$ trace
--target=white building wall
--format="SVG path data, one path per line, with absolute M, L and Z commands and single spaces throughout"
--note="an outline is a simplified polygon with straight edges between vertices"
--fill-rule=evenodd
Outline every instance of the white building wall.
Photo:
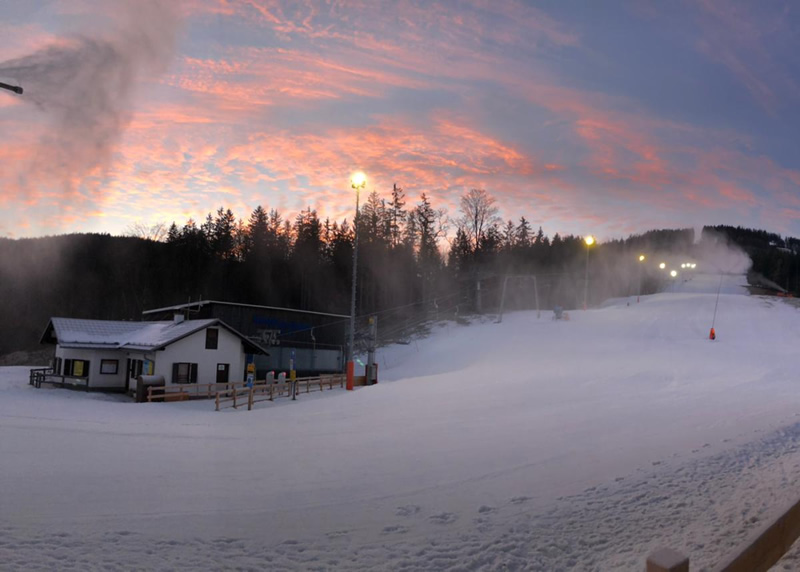
M 173 363 L 181 363 L 185 362 L 198 364 L 197 384 L 214 383 L 216 379 L 217 364 L 224 363 L 229 364 L 229 378 L 231 382 L 243 380 L 246 358 L 241 339 L 221 326 L 212 326 L 219 330 L 218 345 L 217 349 L 206 349 L 206 329 L 201 330 L 170 345 L 162 351 L 156 352 L 154 374 L 164 376 L 167 384 L 171 384 L 172 380 Z
M 127 357 L 126 353 L 118 350 L 74 349 L 57 346 L 55 356 L 62 359 L 61 367 L 63 372 L 64 365 L 63 361 L 67 359 L 74 360 L 89 360 L 89 387 L 96 388 L 125 388 L 127 370 L 126 372 Z M 101 360 L 117 360 L 117 374 L 101 374 Z

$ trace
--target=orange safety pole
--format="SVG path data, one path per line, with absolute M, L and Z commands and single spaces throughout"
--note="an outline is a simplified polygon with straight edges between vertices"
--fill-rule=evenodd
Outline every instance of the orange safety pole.
M 346 389 L 350 391 L 354 389 L 354 361 L 348 361 L 346 367 Z

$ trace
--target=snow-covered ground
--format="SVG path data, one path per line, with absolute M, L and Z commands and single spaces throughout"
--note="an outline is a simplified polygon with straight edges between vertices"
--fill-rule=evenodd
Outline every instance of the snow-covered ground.
M 339 389 L 261 405 L 255 410 L 214 412 L 212 402 L 134 404 L 117 397 L 27 386 L 27 368 L 0 368 L 0 560 L 12 569 L 197 569 L 286 570 L 391 569 L 426 570 L 641 570 L 648 551 L 664 544 L 691 554 L 693 571 L 713 564 L 800 493 L 800 398 L 795 377 L 800 311 L 779 299 L 746 296 L 743 277 L 725 277 L 716 320 L 717 341 L 708 340 L 719 278 L 698 276 L 661 295 L 611 301 L 599 309 L 571 312 L 569 321 L 552 321 L 550 313 L 520 312 L 466 326 L 450 324 L 437 327 L 430 338 L 380 350 L 381 384 L 349 393 Z M 781 567 L 796 570 L 800 562 L 792 552 Z

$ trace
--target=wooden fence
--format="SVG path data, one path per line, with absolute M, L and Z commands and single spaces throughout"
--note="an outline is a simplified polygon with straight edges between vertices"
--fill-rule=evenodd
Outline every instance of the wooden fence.
M 783 513 L 758 531 L 750 538 L 746 546 L 738 549 L 727 556 L 720 565 L 713 569 L 716 572 L 766 572 L 785 555 L 800 536 L 800 499 Z M 661 549 L 651 554 L 646 561 L 646 572 L 689 572 L 689 558 L 671 549 Z
M 302 393 L 309 393 L 312 389 L 322 391 L 326 388 L 333 390 L 335 386 L 343 388 L 347 377 L 343 374 L 332 374 L 313 377 L 298 378 L 293 382 L 289 380 L 272 382 L 268 380 L 255 382 L 251 388 L 246 385 L 228 388 L 218 391 L 216 395 L 216 411 L 228 407 L 238 408 L 246 405 L 248 410 L 252 409 L 255 403 L 266 401 L 274 401 L 275 398 L 284 396 L 288 397 Z
M 88 377 L 81 377 L 67 376 L 54 373 L 53 368 L 35 368 L 30 370 L 29 380 L 29 384 L 37 388 L 41 388 L 42 384 L 49 384 L 63 388 L 67 387 L 82 388 L 89 392 L 89 381 Z
M 234 382 L 230 383 L 220 383 L 198 384 L 194 383 L 184 384 L 174 384 L 159 386 L 147 386 L 147 398 L 148 402 L 161 401 L 173 401 L 186 400 L 191 398 L 200 399 L 204 398 L 211 399 L 215 397 L 218 391 L 226 390 L 236 386 L 243 387 L 247 382 Z
M 238 382 L 199 384 L 172 384 L 161 386 L 148 386 L 147 391 L 147 402 L 166 401 L 176 401 L 192 399 L 215 399 L 220 397 L 223 403 L 236 399 L 238 407 L 241 403 L 240 396 L 245 395 L 249 389 L 246 381 Z M 295 382 L 297 386 L 296 393 L 308 393 L 313 390 L 333 389 L 335 386 L 344 387 L 345 381 L 345 374 L 325 374 L 321 376 L 297 378 Z M 281 377 L 277 379 L 272 378 L 253 382 L 257 401 L 261 394 L 271 394 L 272 398 L 283 395 L 286 385 L 290 382 Z

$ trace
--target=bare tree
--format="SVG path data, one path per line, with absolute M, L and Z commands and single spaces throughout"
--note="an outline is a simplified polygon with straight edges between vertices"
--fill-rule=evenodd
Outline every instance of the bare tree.
M 129 224 L 124 231 L 124 236 L 130 236 L 158 242 L 164 242 L 169 232 L 169 226 L 164 222 L 160 222 L 150 225 L 140 221 Z
M 461 197 L 460 208 L 462 215 L 457 222 L 458 228 L 464 232 L 474 251 L 478 248 L 482 239 L 490 227 L 499 223 L 498 208 L 494 205 L 496 200 L 483 189 L 472 189 Z

